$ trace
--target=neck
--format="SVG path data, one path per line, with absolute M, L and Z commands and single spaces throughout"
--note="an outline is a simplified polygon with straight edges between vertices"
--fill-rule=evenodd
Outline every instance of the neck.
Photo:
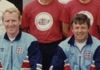
M 14 38 L 18 35 L 19 31 L 18 32 L 10 34 L 7 33 L 8 37 L 13 38 Z
M 51 3 L 52 1 L 53 0 L 47 1 L 49 0 L 38 0 L 38 2 L 42 5 L 47 5 Z
M 80 40 L 77 41 L 76 39 L 76 42 L 81 43 L 83 43 L 87 41 L 87 39 L 83 40 L 78 41 Z
M 87 40 L 87 38 L 86 38 L 82 40 L 76 40 L 76 42 L 81 43 L 88 41 Z

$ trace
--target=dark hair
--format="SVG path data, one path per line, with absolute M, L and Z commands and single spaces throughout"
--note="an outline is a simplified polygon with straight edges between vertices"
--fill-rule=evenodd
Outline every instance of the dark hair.
M 76 14 L 73 18 L 71 24 L 72 26 L 73 22 L 75 24 L 81 24 L 79 25 L 86 23 L 88 26 L 89 29 L 90 25 L 90 20 L 87 15 L 83 14 Z

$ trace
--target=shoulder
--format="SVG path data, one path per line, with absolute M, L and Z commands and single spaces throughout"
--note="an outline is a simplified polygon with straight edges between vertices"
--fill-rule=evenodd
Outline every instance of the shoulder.
M 67 45 L 69 40 L 70 40 L 71 37 L 69 37 L 67 38 L 60 43 L 59 46 L 63 45 Z
M 92 40 L 92 44 L 91 45 L 93 50 L 95 51 L 100 45 L 100 40 L 93 36 L 91 36 Z
M 70 47 L 68 46 L 70 46 L 68 42 L 69 41 L 71 37 L 70 37 L 66 39 L 59 44 L 59 48 L 60 47 L 64 50 L 62 51 L 66 51 L 70 49 Z
M 91 36 L 92 38 L 93 44 L 95 44 L 100 45 L 100 40 L 93 36 Z
M 28 46 L 26 47 L 29 47 L 37 44 L 37 39 L 35 37 L 28 33 L 24 32 L 22 32 L 22 34 L 20 42 L 22 42 L 26 45 Z
M 2 35 L 0 35 L 0 44 L 3 42 L 4 38 L 4 34 Z
M 22 37 L 27 40 L 30 40 L 37 41 L 36 37 L 28 33 L 24 32 L 22 32 Z

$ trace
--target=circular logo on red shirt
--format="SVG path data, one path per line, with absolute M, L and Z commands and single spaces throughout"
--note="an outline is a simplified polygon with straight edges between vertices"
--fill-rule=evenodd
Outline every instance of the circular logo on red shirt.
M 46 12 L 42 12 L 38 14 L 37 15 L 35 18 L 35 24 L 38 30 L 43 31 L 49 30 L 52 26 L 53 24 L 53 17 L 51 16 L 52 15 Z

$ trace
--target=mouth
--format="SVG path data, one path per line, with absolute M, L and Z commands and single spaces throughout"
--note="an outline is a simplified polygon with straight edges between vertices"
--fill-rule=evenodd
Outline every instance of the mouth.
M 82 36 L 84 34 L 82 33 L 77 33 L 78 36 Z

